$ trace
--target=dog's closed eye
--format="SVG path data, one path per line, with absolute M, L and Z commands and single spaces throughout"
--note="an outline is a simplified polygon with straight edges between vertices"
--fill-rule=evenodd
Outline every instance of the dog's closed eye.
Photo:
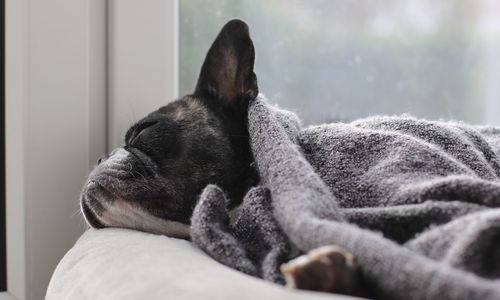
M 127 133 L 125 137 L 125 144 L 128 145 L 132 145 L 141 134 L 147 129 L 152 127 L 158 123 L 160 121 L 155 121 L 151 120 L 153 121 L 148 121 L 137 124 L 130 129 Z

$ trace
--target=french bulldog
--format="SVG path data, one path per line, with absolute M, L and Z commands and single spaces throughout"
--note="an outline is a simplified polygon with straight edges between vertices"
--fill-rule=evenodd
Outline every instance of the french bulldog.
M 203 63 L 194 92 L 166 105 L 151 113 L 130 127 L 125 136 L 123 146 L 100 158 L 84 185 L 80 200 L 81 210 L 87 223 L 93 228 L 114 227 L 123 227 L 175 237 L 188 239 L 190 234 L 190 219 L 200 193 L 209 184 L 215 184 L 225 190 L 230 200 L 228 210 L 237 207 L 250 187 L 258 184 L 258 176 L 253 164 L 247 127 L 247 110 L 249 102 L 258 95 L 257 77 L 254 71 L 255 50 L 246 24 L 240 20 L 232 20 L 223 27 L 210 48 Z M 336 291 L 335 287 L 344 287 L 352 284 L 337 284 L 340 270 L 347 274 L 344 278 L 352 278 L 355 271 L 354 261 L 336 248 L 327 249 L 291 262 L 282 268 L 290 286 L 297 288 L 330 291 Z M 318 272 L 323 274 L 322 284 L 317 287 Z M 339 255 L 346 259 L 330 259 Z
M 123 227 L 188 239 L 190 219 L 199 194 L 209 184 L 216 184 L 225 190 L 231 200 L 229 209 L 237 206 L 249 188 L 257 183 L 258 177 L 253 167 L 246 122 L 248 103 L 258 95 L 257 79 L 254 70 L 255 53 L 247 24 L 240 20 L 232 20 L 223 27 L 210 48 L 203 63 L 194 92 L 168 104 L 151 113 L 130 127 L 124 138 L 124 145 L 98 160 L 97 164 L 88 177 L 81 194 L 80 205 L 85 219 L 89 225 L 96 228 L 109 227 Z

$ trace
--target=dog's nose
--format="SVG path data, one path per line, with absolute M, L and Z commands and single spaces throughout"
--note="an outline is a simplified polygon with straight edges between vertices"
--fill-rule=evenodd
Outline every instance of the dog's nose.
M 101 164 L 106 158 L 106 155 L 102 156 L 97 159 L 97 165 Z

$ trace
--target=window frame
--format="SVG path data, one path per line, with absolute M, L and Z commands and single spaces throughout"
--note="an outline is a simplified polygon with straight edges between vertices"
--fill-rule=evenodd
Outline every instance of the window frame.
M 122 143 L 122 134 L 135 119 L 175 99 L 178 92 L 178 0 L 148 0 L 147 4 L 133 0 L 76 1 L 50 0 L 41 2 L 30 0 L 6 0 L 6 7 L 6 140 L 6 162 L 7 292 L 0 292 L 0 299 L 40 299 L 44 297 L 48 281 L 57 263 L 85 229 L 71 207 L 78 207 L 78 193 L 88 173 L 99 157 Z M 50 135 L 52 143 L 60 145 L 68 144 L 68 135 L 64 127 L 73 123 L 80 136 L 68 148 L 75 150 L 69 157 L 53 156 L 36 137 L 44 130 L 56 130 L 60 135 Z M 51 178 L 66 182 L 57 193 L 42 183 L 37 182 L 36 174 L 43 174 L 48 163 L 51 167 Z M 166 26 L 151 27 L 144 17 L 153 15 Z M 67 121 L 65 126 L 54 126 L 58 119 Z M 40 103 L 47 103 L 53 110 L 44 110 Z M 52 208 L 46 211 L 40 203 L 45 203 Z M 77 102 L 64 102 L 75 97 Z M 132 108 L 133 114 L 123 113 Z M 142 8 L 142 16 L 136 13 Z M 56 234 L 57 228 L 65 228 Z M 125 74 L 136 74 L 136 78 Z
M 7 0 L 5 4 L 6 18 L 6 95 L 5 99 L 6 125 L 6 193 L 7 291 L 0 293 L 0 299 L 44 299 L 47 285 L 55 266 L 84 230 L 83 224 L 73 215 L 78 207 L 78 192 L 86 175 L 95 161 L 106 149 L 106 67 L 107 1 L 74 1 L 48 0 L 43 2 L 28 0 Z M 53 149 L 62 149 L 58 145 L 65 145 L 69 155 L 58 155 Z M 39 132 L 47 132 L 50 143 L 46 145 Z M 47 185 L 47 180 L 62 183 L 55 188 Z M 68 137 L 79 136 L 69 143 Z M 50 176 L 39 176 L 46 173 Z
M 178 0 L 150 0 L 140 3 L 135 0 L 109 0 L 108 57 L 108 94 L 109 98 L 108 125 L 108 146 L 110 150 L 122 145 L 125 132 L 131 124 L 167 103 L 175 100 L 178 96 L 178 55 L 179 41 L 178 37 L 179 15 L 179 9 Z

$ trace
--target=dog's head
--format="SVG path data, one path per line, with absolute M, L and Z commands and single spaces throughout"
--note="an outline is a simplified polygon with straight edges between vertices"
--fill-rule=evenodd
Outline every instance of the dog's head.
M 241 20 L 232 20 L 225 25 L 210 48 L 204 61 L 194 93 L 183 97 L 153 112 L 132 126 L 126 134 L 123 147 L 117 149 L 99 160 L 84 186 L 80 201 L 82 211 L 88 224 L 95 228 L 110 227 L 125 227 L 178 237 L 188 237 L 190 218 L 198 197 L 204 187 L 211 182 L 225 189 L 232 201 L 229 206 L 236 205 L 250 186 L 256 182 L 257 176 L 251 165 L 252 161 L 246 125 L 248 102 L 258 94 L 257 80 L 254 71 L 254 47 L 249 35 L 248 26 Z

